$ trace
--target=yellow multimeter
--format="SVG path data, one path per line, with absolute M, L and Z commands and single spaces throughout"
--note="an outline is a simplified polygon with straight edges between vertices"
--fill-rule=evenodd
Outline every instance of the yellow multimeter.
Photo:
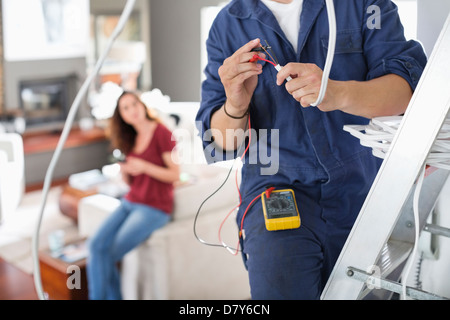
M 261 198 L 266 228 L 269 231 L 274 231 L 300 228 L 301 221 L 295 198 L 294 191 L 290 189 L 278 190 L 271 189 L 262 193 Z

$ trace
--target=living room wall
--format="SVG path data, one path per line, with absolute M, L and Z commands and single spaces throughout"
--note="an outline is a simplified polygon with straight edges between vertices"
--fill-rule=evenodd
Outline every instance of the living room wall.
M 200 49 L 201 47 L 201 8 L 208 6 L 213 6 L 221 4 L 225 0 L 199 0 L 193 1 L 171 0 L 151 0 L 150 12 L 151 48 L 152 70 L 151 69 L 153 87 L 158 88 L 165 94 L 169 95 L 172 101 L 182 102 L 183 101 L 190 101 L 194 102 L 200 100 L 201 57 Z

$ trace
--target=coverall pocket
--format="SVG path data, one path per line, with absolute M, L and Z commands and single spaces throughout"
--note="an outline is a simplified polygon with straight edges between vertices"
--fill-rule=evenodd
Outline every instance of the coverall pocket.
M 336 43 L 335 54 L 362 53 L 363 53 L 363 41 L 360 29 L 352 29 L 350 30 L 342 30 L 337 32 Z M 321 40 L 322 41 L 322 45 L 326 51 L 328 50 L 329 38 L 324 36 Z

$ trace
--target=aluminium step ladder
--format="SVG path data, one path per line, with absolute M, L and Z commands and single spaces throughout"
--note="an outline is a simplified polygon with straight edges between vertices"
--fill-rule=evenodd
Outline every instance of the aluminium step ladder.
M 450 15 L 449 15 L 409 106 L 395 135 L 394 139 L 351 232 L 322 294 L 323 300 L 392 299 L 393 293 L 401 293 L 402 285 L 398 282 L 407 260 L 414 246 L 415 230 L 412 203 L 417 179 L 433 146 L 450 109 Z M 450 230 L 437 226 L 427 224 L 427 219 L 433 210 L 442 188 L 449 176 L 449 170 L 439 169 L 425 177 L 419 199 L 420 230 L 431 232 L 441 235 L 450 236 Z M 408 286 L 405 293 L 410 299 L 446 299 Z

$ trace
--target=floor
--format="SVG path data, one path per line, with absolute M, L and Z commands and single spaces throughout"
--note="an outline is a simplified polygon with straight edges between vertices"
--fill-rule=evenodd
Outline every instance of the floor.
M 0 300 L 37 300 L 38 296 L 36 292 L 32 272 L 31 248 L 30 243 L 33 232 L 34 233 L 42 196 L 40 191 L 34 191 L 25 194 L 20 207 L 13 217 L 9 218 L 6 223 L 0 224 Z M 45 214 L 42 220 L 41 237 L 40 244 L 46 247 L 46 236 L 52 229 L 64 229 L 68 226 L 72 225 L 72 221 L 67 217 L 62 215 L 59 210 L 57 201 L 61 190 L 53 187 L 49 193 Z M 70 238 L 72 234 L 66 235 Z
M 0 300 L 39 300 L 35 288 L 34 283 L 33 276 L 24 272 L 16 267 L 6 262 L 0 258 Z

